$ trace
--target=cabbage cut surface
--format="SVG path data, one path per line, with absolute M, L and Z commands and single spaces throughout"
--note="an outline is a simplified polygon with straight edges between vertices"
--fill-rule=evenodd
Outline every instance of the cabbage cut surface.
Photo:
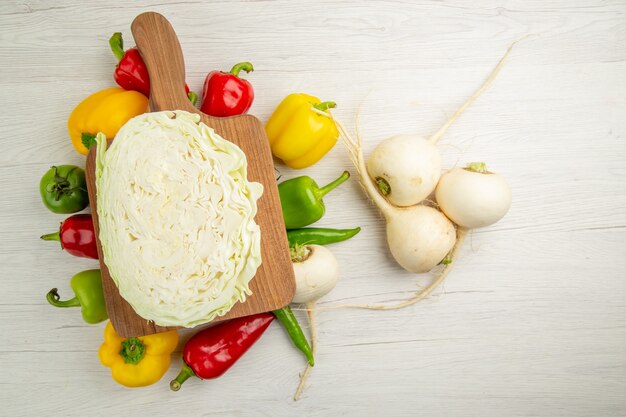
M 263 192 L 261 184 L 247 181 L 247 158 L 238 146 L 222 138 L 199 120 L 199 115 L 181 111 L 145 113 L 133 118 L 120 129 L 112 145 L 106 150 L 106 138 L 99 133 L 96 168 L 97 208 L 104 261 L 123 298 L 127 300 L 140 316 L 157 324 L 191 327 L 211 320 L 228 312 L 237 301 L 243 302 L 250 293 L 249 283 L 261 263 L 259 226 L 253 221 L 257 210 L 256 202 Z

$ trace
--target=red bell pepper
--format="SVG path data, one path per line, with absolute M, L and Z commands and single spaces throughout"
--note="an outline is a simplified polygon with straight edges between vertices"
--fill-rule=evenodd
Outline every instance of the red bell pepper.
M 66 220 L 62 222 L 59 231 L 41 236 L 42 240 L 53 240 L 60 241 L 62 249 L 75 256 L 98 259 L 96 243 L 96 237 L 92 217 L 90 214 L 77 214 L 67 218 Z
M 229 73 L 218 71 L 213 71 L 208 74 L 205 80 L 202 94 L 203 96 L 201 106 L 201 111 L 211 116 L 222 117 L 238 115 L 246 113 L 251 106 L 254 99 L 254 91 L 250 82 L 239 77 L 239 73 L 243 70 L 247 73 L 254 71 L 251 63 L 247 62 L 242 62 L 233 66 Z
M 189 339 L 185 345 L 183 352 L 183 366 L 177 377 L 170 382 L 170 388 L 174 391 L 178 391 L 183 383 L 192 376 L 196 376 L 202 379 L 210 379 L 219 377 L 229 369 L 260 337 L 276 317 L 270 313 L 262 313 L 244 317 L 236 318 L 202 330 Z
M 124 51 L 122 34 L 117 32 L 112 35 L 109 41 L 112 51 L 119 62 L 114 72 L 114 78 L 117 84 L 124 89 L 137 91 L 149 98 L 150 90 L 150 82 L 148 70 L 137 48 L 134 47 Z M 195 105 L 198 97 L 194 92 L 190 90 L 187 84 L 185 84 L 185 89 L 189 99 Z

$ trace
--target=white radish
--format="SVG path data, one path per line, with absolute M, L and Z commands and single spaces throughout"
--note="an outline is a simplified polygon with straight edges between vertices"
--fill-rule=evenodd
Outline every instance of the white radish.
M 291 251 L 291 257 L 295 275 L 296 289 L 293 302 L 306 304 L 309 323 L 312 353 L 315 358 L 317 351 L 317 338 L 315 322 L 315 305 L 318 299 L 330 292 L 337 284 L 339 277 L 339 268 L 338 263 L 333 253 L 324 246 L 316 245 L 296 245 Z M 294 396 L 294 401 L 298 400 L 304 389 L 305 383 L 311 371 L 312 367 L 308 364 L 300 376 L 300 382 Z
M 506 181 L 500 175 L 487 171 L 485 163 L 471 163 L 465 168 L 455 168 L 447 172 L 442 176 L 436 189 L 436 199 L 439 206 L 446 216 L 460 226 L 467 228 L 478 228 L 487 226 L 497 222 L 507 213 L 511 205 L 511 191 Z
M 456 230 L 451 221 L 439 211 L 431 207 L 421 205 L 400 209 L 395 209 L 387 218 L 387 242 L 391 253 L 400 266 L 409 272 L 422 273 L 430 271 L 442 261 L 454 246 L 456 239 Z
M 428 295 L 442 282 L 451 269 L 454 259 L 467 232 L 466 227 L 459 227 L 456 233 L 452 222 L 440 212 L 430 207 L 422 206 L 400 207 L 393 204 L 379 193 L 379 188 L 390 196 L 399 190 L 403 192 L 411 189 L 410 182 L 417 170 L 405 164 L 404 154 L 408 153 L 404 140 L 389 140 L 388 145 L 384 147 L 383 157 L 377 156 L 378 161 L 370 163 L 369 175 L 363 154 L 357 119 L 356 128 L 356 141 L 349 135 L 340 122 L 335 121 L 355 167 L 359 174 L 361 183 L 367 195 L 383 214 L 387 224 L 387 241 L 392 254 L 400 266 L 411 272 L 427 272 L 440 262 L 445 265 L 430 284 L 411 298 L 395 305 L 367 305 L 357 304 L 326 307 L 325 309 L 348 307 L 375 309 L 391 309 L 405 307 L 414 303 Z M 428 142 L 434 146 L 450 127 L 477 98 L 485 91 L 497 76 L 516 42 L 511 45 L 484 82 L 461 106 L 438 131 L 429 138 Z M 425 164 L 423 172 L 427 173 L 440 163 L 439 153 L 426 151 L 435 160 Z M 393 185 L 384 175 L 386 170 L 393 172 L 394 181 Z M 422 195 L 418 193 L 413 198 L 418 201 L 423 201 Z M 389 153 L 401 159 L 402 163 L 389 157 Z M 421 150 L 426 149 L 419 140 L 415 140 Z M 398 150 L 388 148 L 395 143 L 399 143 Z M 388 190 L 379 178 L 385 179 L 388 183 Z M 401 204 L 411 200 L 402 198 Z M 414 189 L 423 193 L 428 187 L 424 189 Z M 383 162 L 388 165 L 382 166 Z
M 451 221 L 440 212 L 432 207 L 424 206 L 398 207 L 392 204 L 380 194 L 372 179 L 368 176 L 364 158 L 361 148 L 361 140 L 358 134 L 356 142 L 347 134 L 341 123 L 335 121 L 350 152 L 351 158 L 360 176 L 361 183 L 369 197 L 383 214 L 387 224 L 387 242 L 394 259 L 405 269 L 410 272 L 417 273 L 427 272 L 440 263 L 454 245 L 456 238 L 455 228 Z
M 371 178 L 375 180 L 380 192 L 392 205 L 403 207 L 416 205 L 424 200 L 434 191 L 441 174 L 441 157 L 436 146 L 420 136 L 404 134 L 393 136 L 381 142 L 375 149 L 370 156 L 367 163 L 367 170 Z
M 323 246 L 317 245 L 307 245 L 292 249 L 292 259 L 296 283 L 296 291 L 293 300 L 296 303 L 308 303 L 316 301 L 331 291 L 337 284 L 339 277 L 339 268 L 337 260 L 330 250 Z

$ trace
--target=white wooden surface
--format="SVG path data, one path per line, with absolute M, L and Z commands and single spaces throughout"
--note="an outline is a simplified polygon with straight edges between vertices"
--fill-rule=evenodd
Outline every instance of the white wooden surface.
M 2 282 L 0 338 L 0 414 L 8 416 L 133 415 L 205 416 L 624 416 L 626 411 L 626 8 L 624 1 L 314 1 L 221 1 L 3 1 L 0 5 L 0 141 L 0 275 Z M 412 307 L 394 312 L 336 311 L 319 314 L 320 352 L 308 389 L 299 403 L 291 400 L 303 360 L 277 324 L 225 377 L 212 381 L 190 380 L 178 394 L 169 391 L 167 382 L 177 371 L 181 353 L 174 355 L 172 368 L 159 384 L 135 391 L 117 386 L 96 358 L 104 325 L 84 325 L 78 311 L 54 310 L 43 297 L 52 286 L 69 295 L 69 278 L 78 271 L 95 266 L 96 262 L 74 258 L 39 240 L 40 234 L 54 230 L 63 217 L 48 212 L 38 199 L 38 179 L 51 164 L 84 162 L 71 146 L 65 126 L 70 110 L 87 94 L 112 85 L 113 57 L 106 42 L 113 31 L 122 31 L 131 45 L 129 26 L 134 16 L 148 9 L 165 13 L 177 30 L 186 56 L 188 84 L 199 92 L 206 71 L 250 59 L 257 70 L 249 76 L 258 93 L 251 112 L 265 120 L 283 95 L 300 90 L 340 103 L 335 114 L 350 126 L 357 107 L 362 104 L 362 127 L 368 152 L 388 134 L 403 132 L 432 133 L 481 81 L 511 41 L 531 32 L 539 35 L 521 43 L 493 87 L 464 115 L 440 144 L 447 166 L 482 159 L 509 179 L 515 195 L 512 210 L 500 224 L 473 233 L 454 272 L 436 295 Z M 405 298 L 429 277 L 405 274 L 388 256 L 378 215 L 366 201 L 355 180 L 326 197 L 328 211 L 320 226 L 349 227 L 361 225 L 364 231 L 353 240 L 333 247 L 343 270 L 341 283 L 325 302 L 390 301 Z M 344 149 L 339 145 L 321 163 L 303 172 L 325 183 L 350 165 Z M 281 167 L 285 179 L 296 174 Z

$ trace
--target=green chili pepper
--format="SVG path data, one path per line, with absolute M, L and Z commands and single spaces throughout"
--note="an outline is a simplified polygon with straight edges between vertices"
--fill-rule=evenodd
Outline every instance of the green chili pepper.
M 290 307 L 287 306 L 272 312 L 277 318 L 286 330 L 295 346 L 301 351 L 303 352 L 310 366 L 314 366 L 314 359 L 312 350 L 297 320 Z
M 308 245 L 312 244 L 319 245 L 325 245 L 340 242 L 351 238 L 361 231 L 361 227 L 350 229 L 313 228 L 307 228 L 293 229 L 288 231 L 287 234 L 290 248 L 296 245 Z
M 291 229 L 300 228 L 311 224 L 319 220 L 325 214 L 325 206 L 322 198 L 329 192 L 347 180 L 351 176 L 347 170 L 340 177 L 323 187 L 319 188 L 316 182 L 310 176 L 301 176 L 285 181 L 278 185 L 279 194 L 286 228 Z
M 51 211 L 58 214 L 73 213 L 83 210 L 89 203 L 85 175 L 84 170 L 78 166 L 70 165 L 60 165 L 58 166 L 52 166 L 42 177 L 40 183 L 40 195 L 45 206 Z
M 81 272 L 73 276 L 70 285 L 76 296 L 66 301 L 61 301 L 56 287 L 49 291 L 46 297 L 50 304 L 57 307 L 81 307 L 82 315 L 85 322 L 92 324 L 98 323 L 108 318 L 103 292 L 101 274 L 100 269 L 94 269 Z

